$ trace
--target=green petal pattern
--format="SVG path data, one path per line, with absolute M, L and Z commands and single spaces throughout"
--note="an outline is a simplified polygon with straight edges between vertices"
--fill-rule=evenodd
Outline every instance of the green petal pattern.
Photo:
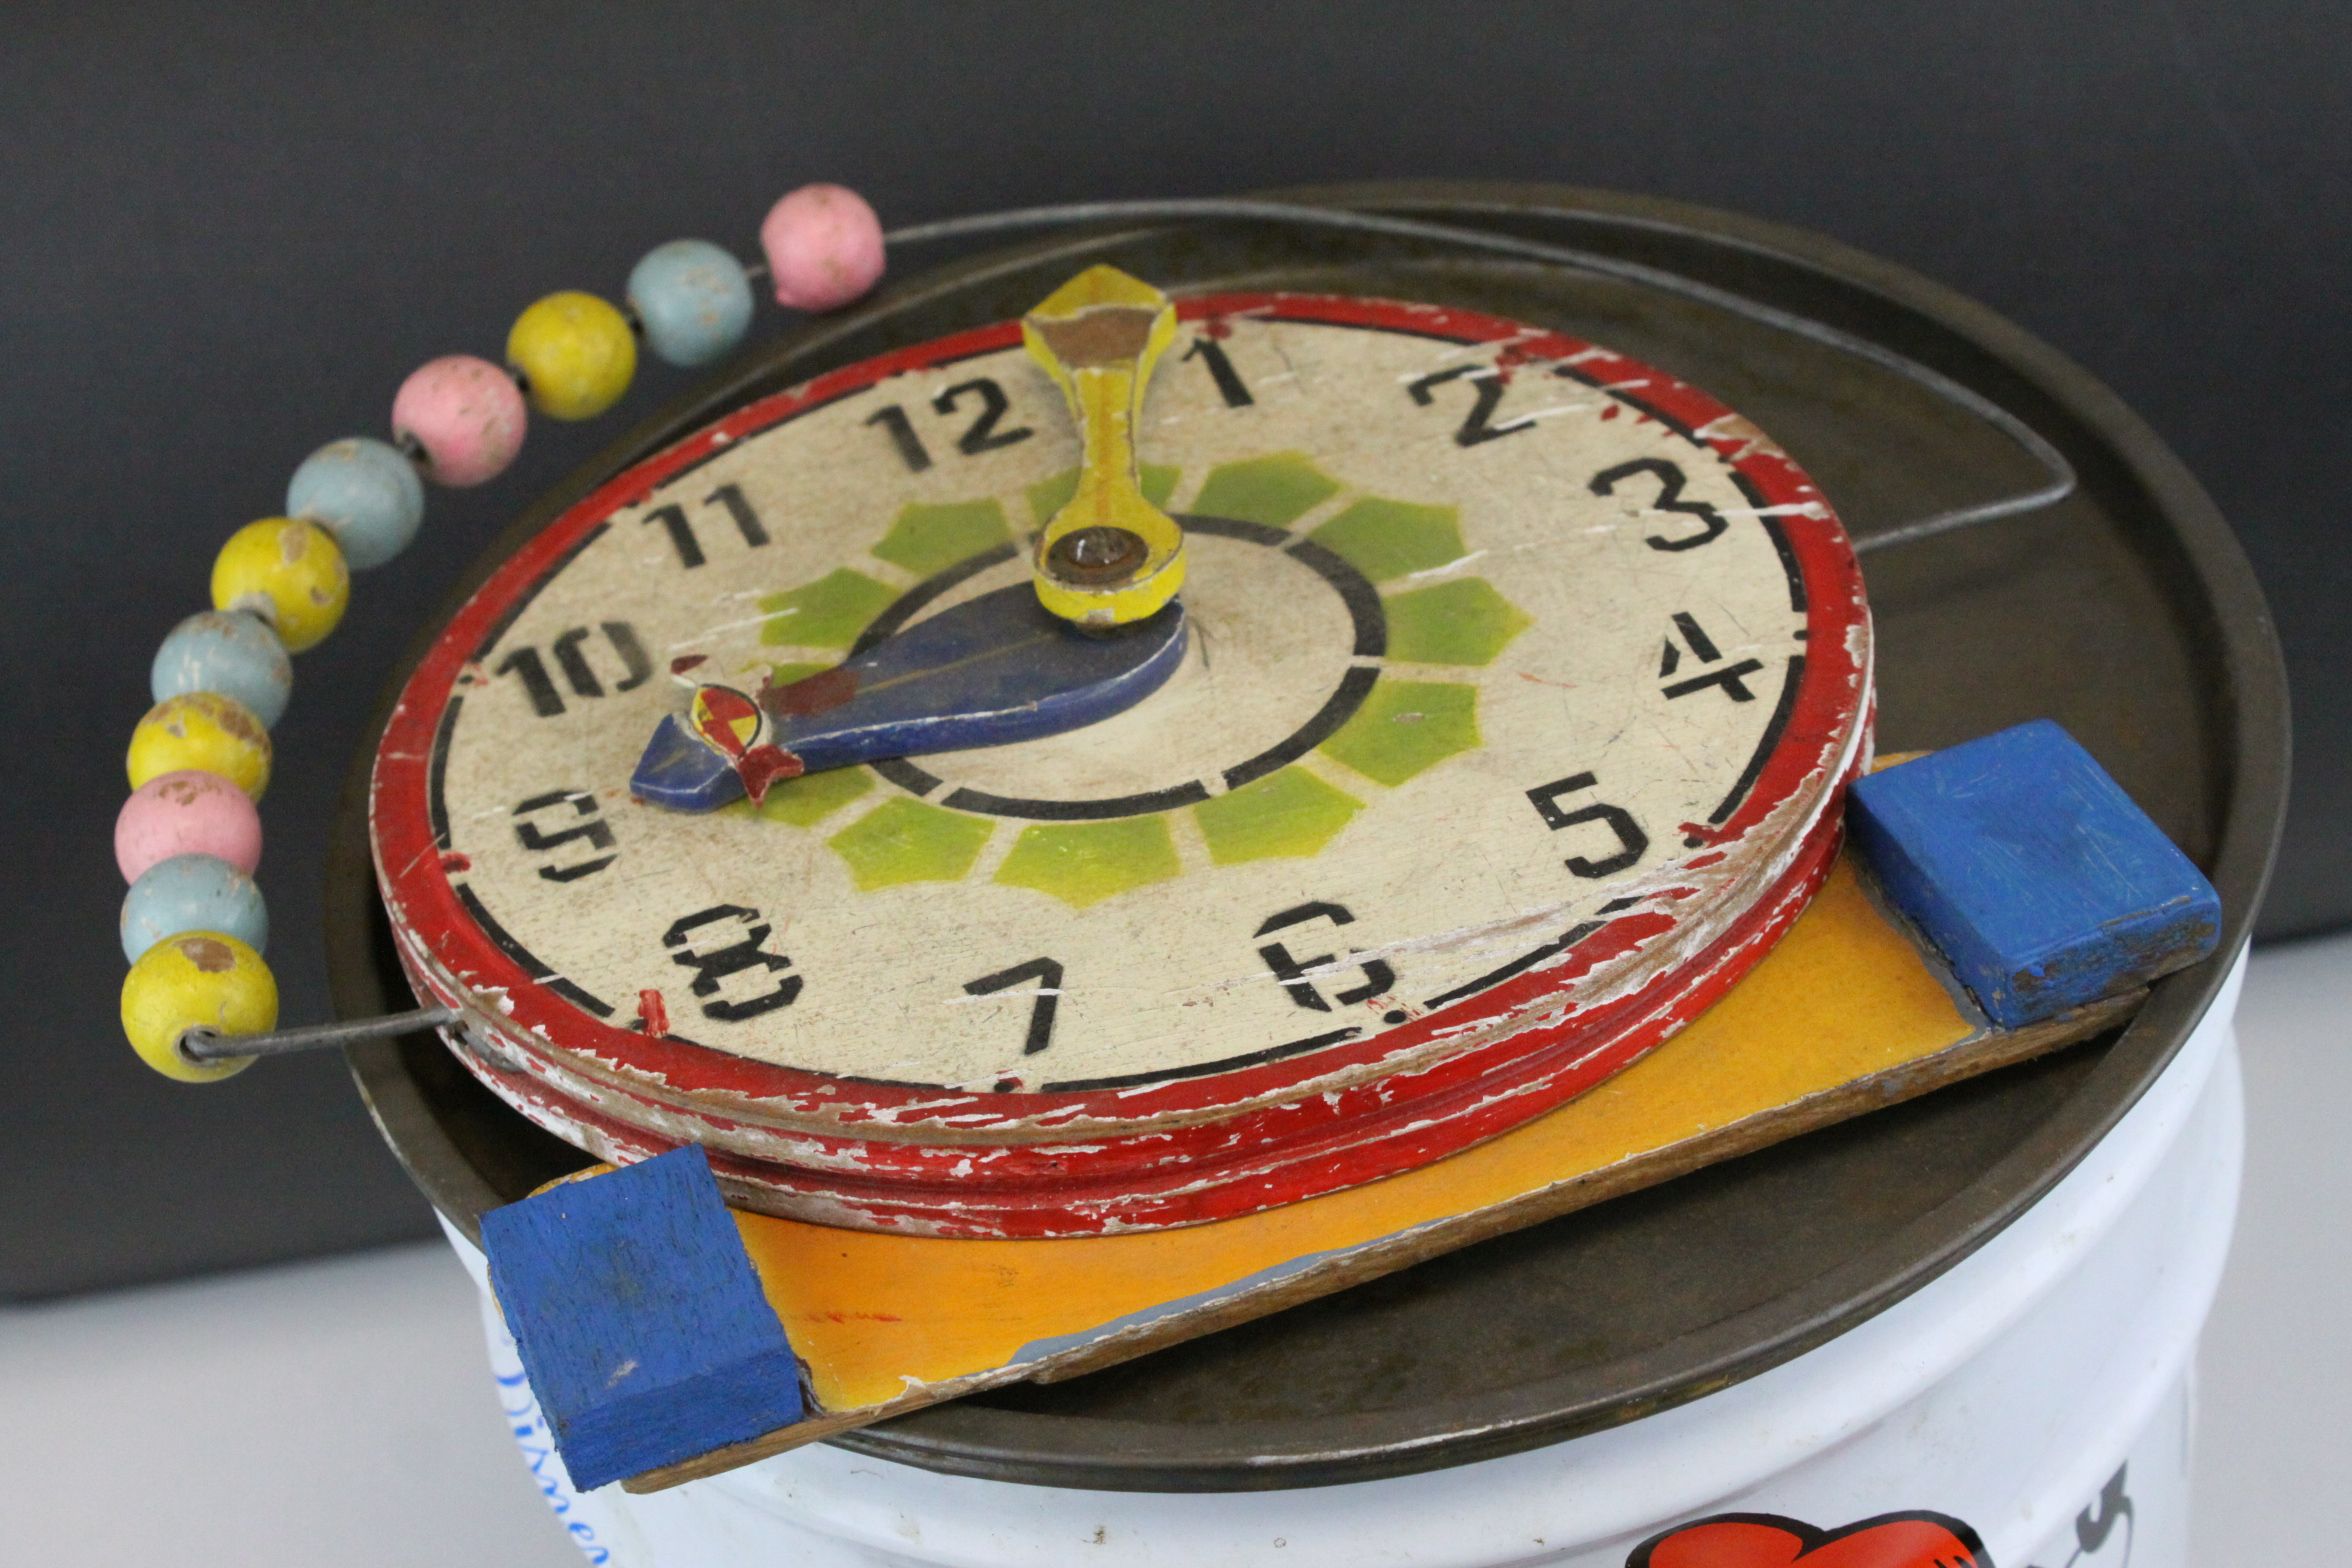
M 1414 580 L 1469 561 L 1456 507 L 1360 494 L 1303 535 L 1383 588 L 1390 663 L 1467 669 L 1490 665 L 1531 622 L 1486 579 L 1467 575 L 1413 587 Z M 1175 878 L 1184 868 L 1167 815 L 1023 825 L 992 876 L 1000 885 L 1030 888 L 1078 909 Z M 1385 670 L 1357 712 L 1319 747 L 1320 755 L 1373 785 L 1395 787 L 1480 743 L 1476 685 L 1448 679 L 1407 679 Z M 1365 803 L 1322 771 L 1295 764 L 1188 808 L 1212 866 L 1314 856 L 1337 839 Z M 999 823 L 906 796 L 883 801 L 825 839 L 861 890 L 960 880 L 973 874 Z M 1303 452 L 1284 452 L 1213 467 L 1183 511 L 1288 529 L 1344 490 Z M 763 644 L 844 653 L 900 591 L 867 574 L 843 567 L 816 581 L 760 600 Z M 872 549 L 875 558 L 924 579 L 1017 537 L 1002 501 L 986 499 L 907 505 Z M 858 766 L 775 785 L 759 808 L 729 808 L 796 828 L 816 829 L 874 790 L 875 774 Z M 1033 525 L 1042 526 L 1075 493 L 1075 468 L 1029 485 L 1021 497 Z M 1183 478 L 1175 467 L 1144 465 L 1139 477 L 1154 504 L 1169 506 Z M 778 683 L 816 673 L 828 660 L 774 664 Z

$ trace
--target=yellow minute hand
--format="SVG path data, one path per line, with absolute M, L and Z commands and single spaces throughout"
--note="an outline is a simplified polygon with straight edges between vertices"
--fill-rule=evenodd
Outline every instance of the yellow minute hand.
M 1046 609 L 1085 628 L 1106 630 L 1146 618 L 1165 606 L 1182 585 L 1185 567 L 1183 531 L 1175 520 L 1144 497 L 1139 482 L 1134 432 L 1155 363 L 1176 334 L 1175 308 L 1161 291 L 1109 265 L 1095 265 L 1070 280 L 1023 318 L 1024 345 L 1062 389 L 1081 437 L 1082 460 L 1073 498 L 1050 518 L 1038 540 L 1032 566 L 1035 590 Z

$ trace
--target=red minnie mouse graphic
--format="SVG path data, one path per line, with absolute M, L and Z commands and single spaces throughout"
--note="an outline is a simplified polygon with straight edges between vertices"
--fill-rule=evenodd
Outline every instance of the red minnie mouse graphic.
M 1676 1528 L 1644 1544 L 1628 1559 L 1628 1568 L 1994 1568 L 1975 1533 L 1962 1521 L 1933 1513 L 1905 1513 L 1869 1519 L 1834 1530 L 1822 1530 L 1791 1519 L 1765 1514 L 1727 1514 Z
M 1995 1568 L 1976 1533 L 1959 1519 L 1924 1511 L 1884 1515 L 1829 1531 L 1771 1514 L 1725 1514 L 1679 1526 L 1640 1545 L 1628 1560 L 1627 1568 Z M 2085 1558 L 2102 1550 L 2121 1524 L 2119 1568 L 2129 1563 L 2134 1510 L 2122 1468 L 2104 1486 L 2099 1499 L 2074 1519 L 2075 1552 L 2061 1568 L 2085 1568 Z

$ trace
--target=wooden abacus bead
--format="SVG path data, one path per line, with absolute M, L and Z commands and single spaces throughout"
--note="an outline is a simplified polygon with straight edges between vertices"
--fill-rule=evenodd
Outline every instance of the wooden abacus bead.
M 412 542 L 421 524 L 425 500 L 422 481 L 410 457 L 385 442 L 354 436 L 330 443 L 308 456 L 291 477 L 286 498 L 287 514 L 317 523 L 333 536 L 352 570 L 369 570 L 393 559 Z
M 144 1062 L 165 1076 L 186 1082 L 207 1082 L 231 1076 L 252 1062 L 250 1056 L 203 1063 L 190 1059 L 179 1049 L 182 1035 L 198 1027 L 229 1035 L 257 1034 L 275 1028 L 279 1000 L 274 976 L 258 952 L 234 936 L 219 932 L 190 932 L 160 940 L 134 962 L 121 990 L 121 1017 L 127 1039 Z
M 747 331 L 756 304 L 748 275 L 736 258 L 720 246 L 699 239 L 680 239 L 660 245 L 641 259 L 628 277 L 626 296 L 652 352 L 669 364 L 686 368 L 708 364 L 736 348 Z
M 625 315 L 606 301 L 581 291 L 562 291 L 536 301 L 517 318 L 507 339 L 506 358 L 523 382 L 531 405 L 545 415 L 564 420 L 583 420 L 605 412 L 625 394 L 636 368 L 636 339 Z
M 210 589 L 216 610 L 247 610 L 267 620 L 288 652 L 300 653 L 322 641 L 340 621 L 349 600 L 349 571 L 341 551 L 330 534 L 316 524 L 300 518 L 274 516 L 246 525 L 230 537 L 215 560 Z
M 453 355 L 433 360 L 411 373 L 398 390 L 393 403 L 392 426 L 396 441 L 415 444 L 426 477 L 451 488 L 478 485 L 503 472 L 520 450 L 526 431 L 529 411 L 509 371 L 475 356 Z
M 190 769 L 161 774 L 140 785 L 119 810 L 114 837 L 118 866 L 127 882 L 134 882 L 154 865 L 176 856 L 197 854 L 218 858 L 248 876 L 257 869 L 263 841 L 260 819 L 252 798 L 233 781 L 217 773 Z
M 274 728 L 289 703 L 292 681 L 291 661 L 283 644 L 262 617 L 245 611 L 206 611 L 182 619 L 163 640 L 151 665 L 151 696 L 157 701 L 198 691 L 216 691 L 243 703 L 266 728 Z
M 157 943 L 173 935 L 209 931 L 233 936 L 259 953 L 267 950 L 268 918 L 262 894 L 251 877 L 223 859 L 203 854 L 182 854 L 149 867 L 130 887 L 121 909 L 119 924 L 126 960 L 133 963 Z
M 198 770 L 222 776 L 257 802 L 263 796 L 270 773 L 272 750 L 268 734 L 254 714 L 241 703 L 215 692 L 198 692 L 171 697 L 151 708 L 135 727 L 126 758 L 129 781 L 134 791 L 161 776 L 185 770 Z
M 814 313 L 839 308 L 867 294 L 884 274 L 885 260 L 882 227 L 871 206 L 853 191 L 835 184 L 817 183 L 798 188 L 778 201 L 763 220 L 760 236 L 778 303 Z

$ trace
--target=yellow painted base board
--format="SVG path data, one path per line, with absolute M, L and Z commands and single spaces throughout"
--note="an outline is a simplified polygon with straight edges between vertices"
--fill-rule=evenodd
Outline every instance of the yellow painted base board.
M 1071 1376 L 1278 1310 L 1530 1223 L 1598 1202 L 2087 1037 L 2123 1020 L 2146 994 L 2139 990 L 2022 1031 L 1995 1030 L 1965 1001 L 1938 961 L 1875 905 L 1850 857 L 1842 854 L 1824 888 L 1771 952 L 1713 1008 L 1628 1070 L 1535 1121 L 1420 1170 L 1261 1213 L 1183 1229 L 1047 1241 L 943 1239 L 844 1230 L 737 1210 L 736 1218 L 766 1293 L 804 1364 L 817 1413 L 790 1427 L 625 1481 L 628 1490 L 646 1492 L 722 1471 L 831 1434 L 1004 1383 Z

